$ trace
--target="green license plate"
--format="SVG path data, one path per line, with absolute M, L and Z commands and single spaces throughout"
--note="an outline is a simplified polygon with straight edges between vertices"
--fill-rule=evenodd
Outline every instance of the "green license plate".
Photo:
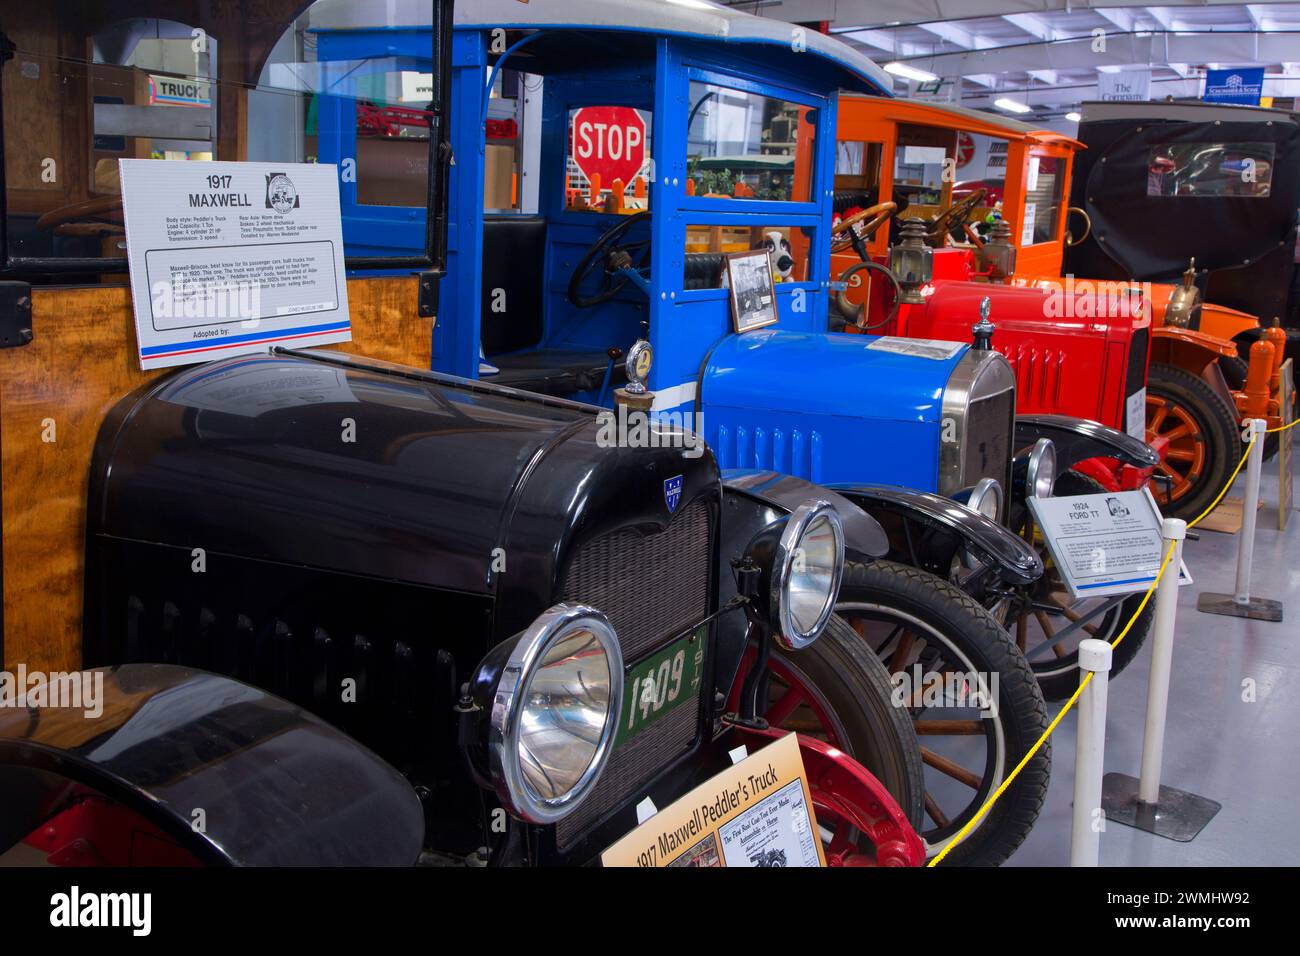
M 651 724 L 685 702 L 695 700 L 699 684 L 703 677 L 704 654 L 708 630 L 704 625 L 692 635 L 676 642 L 636 664 L 625 674 L 622 714 L 615 740 L 616 747 L 635 736 Z

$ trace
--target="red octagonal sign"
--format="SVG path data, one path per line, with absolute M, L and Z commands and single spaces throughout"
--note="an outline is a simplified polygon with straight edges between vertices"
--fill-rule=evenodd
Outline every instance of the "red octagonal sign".
M 617 178 L 627 186 L 641 169 L 646 157 L 646 130 L 644 121 L 634 108 L 621 106 L 584 107 L 573 114 L 571 134 L 571 155 L 589 181 L 598 176 L 602 188 L 608 188 Z

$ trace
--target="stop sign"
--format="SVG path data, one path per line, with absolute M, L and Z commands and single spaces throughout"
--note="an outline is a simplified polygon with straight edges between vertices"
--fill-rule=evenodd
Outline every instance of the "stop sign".
M 578 166 L 590 182 L 597 175 L 602 187 L 607 188 L 618 178 L 627 186 L 645 162 L 645 123 L 634 108 L 621 106 L 600 106 L 579 109 L 573 116 L 571 154 Z

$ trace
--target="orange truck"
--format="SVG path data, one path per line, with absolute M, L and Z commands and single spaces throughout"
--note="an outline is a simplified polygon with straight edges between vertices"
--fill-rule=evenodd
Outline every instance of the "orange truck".
M 1082 210 L 1068 205 L 1074 161 L 1083 144 L 1067 136 L 982 111 L 925 102 L 843 94 L 838 102 L 835 210 L 847 221 L 867 208 L 879 208 L 894 221 L 857 246 L 835 243 L 832 272 L 845 285 L 838 297 L 847 326 L 919 337 L 947 338 L 968 335 L 968 328 L 935 328 L 914 322 L 882 329 L 878 325 L 894 308 L 889 287 L 860 266 L 865 258 L 885 263 L 905 221 L 920 219 L 933 255 L 932 286 L 947 281 L 976 281 L 1059 290 L 1064 307 L 1042 315 L 1044 337 L 1096 324 L 1118 305 L 1121 316 L 1140 299 L 1150 320 L 1149 363 L 1145 394 L 1146 438 L 1163 453 L 1164 488 L 1152 489 L 1170 514 L 1201 503 L 1223 486 L 1242 451 L 1236 423 L 1248 418 L 1266 418 L 1272 427 L 1280 420 L 1279 379 L 1286 333 L 1268 328 L 1242 357 L 1233 339 L 1261 325 L 1255 316 L 1201 300 L 1192 263 L 1179 284 L 1095 280 L 1062 275 L 1066 248 L 1087 239 L 1091 225 Z M 1011 356 L 1023 395 L 1034 395 L 1034 355 Z M 1096 391 L 1097 381 L 1071 381 L 1067 374 L 1057 390 Z M 1077 305 L 1088 301 L 1087 315 Z

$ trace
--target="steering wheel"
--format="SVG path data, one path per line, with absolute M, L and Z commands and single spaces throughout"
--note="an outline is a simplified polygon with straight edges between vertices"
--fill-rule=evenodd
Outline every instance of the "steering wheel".
M 644 267 L 648 258 L 650 242 L 647 240 L 621 245 L 620 241 L 633 226 L 650 218 L 651 213 L 647 210 L 626 217 L 603 233 L 587 251 L 575 269 L 568 284 L 567 297 L 576 308 L 590 308 L 610 300 L 626 286 L 630 279 L 621 270 L 628 268 L 639 269 Z M 579 288 L 585 279 L 596 270 L 597 265 L 602 269 L 602 281 L 599 289 L 594 295 L 584 296 Z M 638 250 L 643 251 L 639 261 L 634 264 L 632 252 Z
M 925 238 L 933 245 L 945 245 L 948 234 L 953 230 L 964 227 L 968 222 L 975 208 L 987 193 L 987 187 L 980 187 L 964 199 L 953 204 L 929 221 Z
M 58 236 L 110 235 L 125 235 L 122 201 L 121 195 L 109 195 L 66 205 L 50 211 L 39 217 L 35 224 L 38 229 L 52 230 Z
M 1083 208 L 1071 206 L 1067 211 L 1067 227 L 1064 239 L 1066 247 L 1073 247 L 1078 245 L 1085 241 L 1091 233 L 1092 225 L 1091 218 Z M 1083 232 L 1076 240 L 1068 227 L 1068 218 L 1072 213 L 1076 213 L 1083 217 L 1085 225 Z
M 855 238 L 866 243 L 875 233 L 897 210 L 897 203 L 890 201 L 886 201 L 864 209 L 841 221 L 832 233 L 831 240 L 831 253 L 839 253 L 851 247 Z M 865 221 L 866 225 L 858 226 Z

